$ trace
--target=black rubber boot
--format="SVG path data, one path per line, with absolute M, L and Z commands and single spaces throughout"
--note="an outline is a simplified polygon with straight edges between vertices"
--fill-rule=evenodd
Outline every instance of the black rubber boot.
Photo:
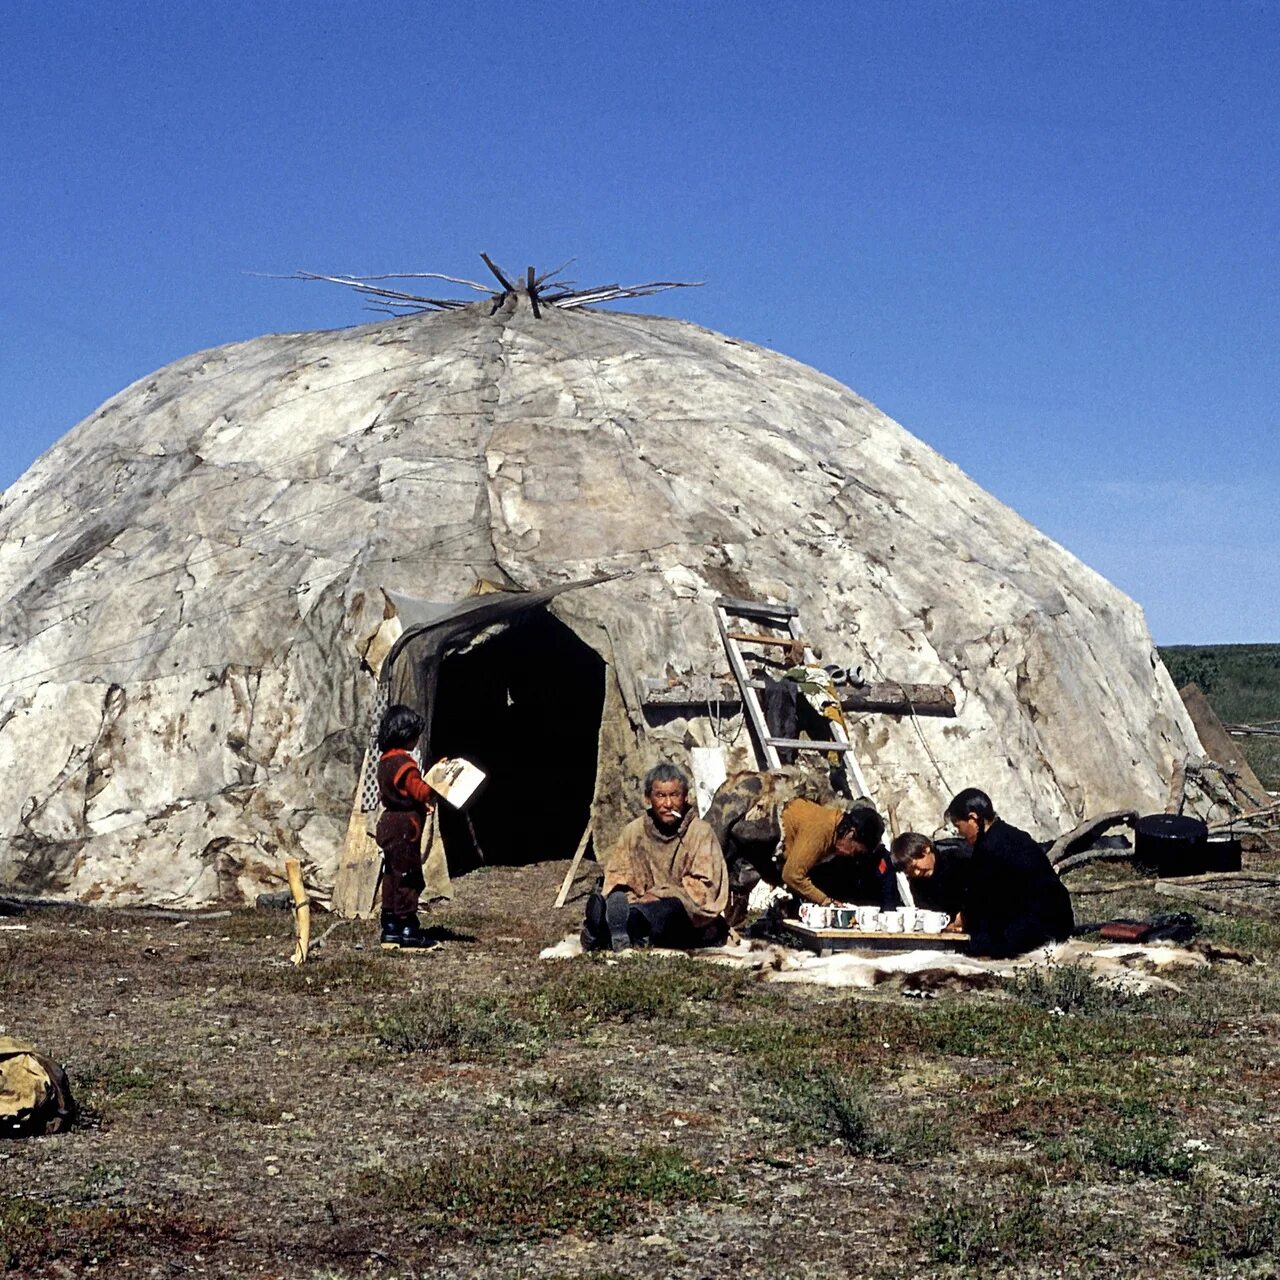
M 399 946 L 403 949 L 425 950 L 433 948 L 437 945 L 436 941 L 427 936 L 422 930 L 416 914 L 401 918 L 402 922 L 399 937 Z
M 605 916 L 609 933 L 611 950 L 617 952 L 628 949 L 632 944 L 628 928 L 630 912 L 630 903 L 624 891 L 616 889 L 605 899 Z
M 402 919 L 391 913 L 383 911 L 380 918 L 380 944 L 385 948 L 399 947 L 403 923 Z

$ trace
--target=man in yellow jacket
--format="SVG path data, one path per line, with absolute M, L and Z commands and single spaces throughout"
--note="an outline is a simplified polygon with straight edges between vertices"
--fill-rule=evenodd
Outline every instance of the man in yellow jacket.
M 804 799 L 793 800 L 783 808 L 781 816 L 783 857 L 780 879 L 801 899 L 823 905 L 839 902 L 863 902 L 889 910 L 900 905 L 896 876 L 887 852 L 880 847 L 885 825 L 875 809 L 865 805 L 843 810 L 819 805 Z
M 796 780 L 746 771 L 728 778 L 713 798 L 707 816 L 723 850 L 729 868 L 731 903 L 726 918 L 735 926 L 745 917 L 751 891 L 761 879 L 772 885 L 786 885 L 799 899 L 826 905 L 833 901 L 873 904 L 886 910 L 901 905 L 894 868 L 881 844 L 885 823 L 867 801 L 858 801 L 848 809 L 795 796 Z

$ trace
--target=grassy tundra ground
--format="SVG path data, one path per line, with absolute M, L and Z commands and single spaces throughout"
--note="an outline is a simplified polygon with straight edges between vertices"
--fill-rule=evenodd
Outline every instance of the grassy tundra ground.
M 66 1062 L 87 1122 L 63 1136 L 0 1145 L 0 1271 L 25 1277 L 581 1277 L 1274 1276 L 1280 1263 L 1280 980 L 1280 928 L 1207 915 L 1207 935 L 1260 958 L 1182 978 L 1183 991 L 1124 998 L 1070 969 L 984 992 L 850 994 L 764 984 L 706 963 L 646 956 L 537 962 L 536 949 L 567 931 L 571 914 L 548 909 L 564 864 L 479 871 L 460 882 L 457 903 L 432 919 L 456 936 L 435 954 L 384 956 L 369 924 L 339 926 L 305 970 L 291 968 L 288 915 L 245 910 L 219 920 L 176 923 L 102 910 L 28 912 L 25 931 L 0 931 L 0 1024 Z M 1168 902 L 1126 890 L 1083 900 L 1083 916 L 1167 909 Z

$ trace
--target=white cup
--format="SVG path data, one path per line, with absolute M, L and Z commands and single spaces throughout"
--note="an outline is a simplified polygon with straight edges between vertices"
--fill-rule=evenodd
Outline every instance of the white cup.
M 815 929 L 823 929 L 830 926 L 830 912 L 827 907 L 813 903 L 806 903 L 801 906 L 801 920 L 809 927 Z
M 880 927 L 881 931 L 888 933 L 903 933 L 904 925 L 903 914 L 895 910 L 882 912 Z

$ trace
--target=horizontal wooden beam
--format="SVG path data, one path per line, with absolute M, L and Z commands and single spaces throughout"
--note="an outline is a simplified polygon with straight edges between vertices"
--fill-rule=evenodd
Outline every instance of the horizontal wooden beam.
M 946 685 L 914 684 L 888 682 L 861 686 L 841 691 L 841 704 L 844 710 L 925 715 L 954 717 L 956 704 L 954 692 Z
M 710 703 L 731 704 L 738 705 L 741 701 L 741 692 L 734 680 L 700 676 L 694 676 L 687 680 L 677 681 L 650 678 L 642 681 L 642 696 L 644 705 L 684 707 Z M 757 680 L 748 682 L 754 687 L 763 689 L 765 682 Z
M 841 704 L 846 711 L 910 714 L 954 717 L 956 704 L 954 692 L 944 685 L 886 683 L 839 688 Z M 738 705 L 741 699 L 740 691 L 734 681 L 702 676 L 695 676 L 679 681 L 648 679 L 643 682 L 643 700 L 645 705 L 683 707 L 713 703 Z M 764 680 L 750 680 L 749 686 L 760 691 L 765 688 Z

